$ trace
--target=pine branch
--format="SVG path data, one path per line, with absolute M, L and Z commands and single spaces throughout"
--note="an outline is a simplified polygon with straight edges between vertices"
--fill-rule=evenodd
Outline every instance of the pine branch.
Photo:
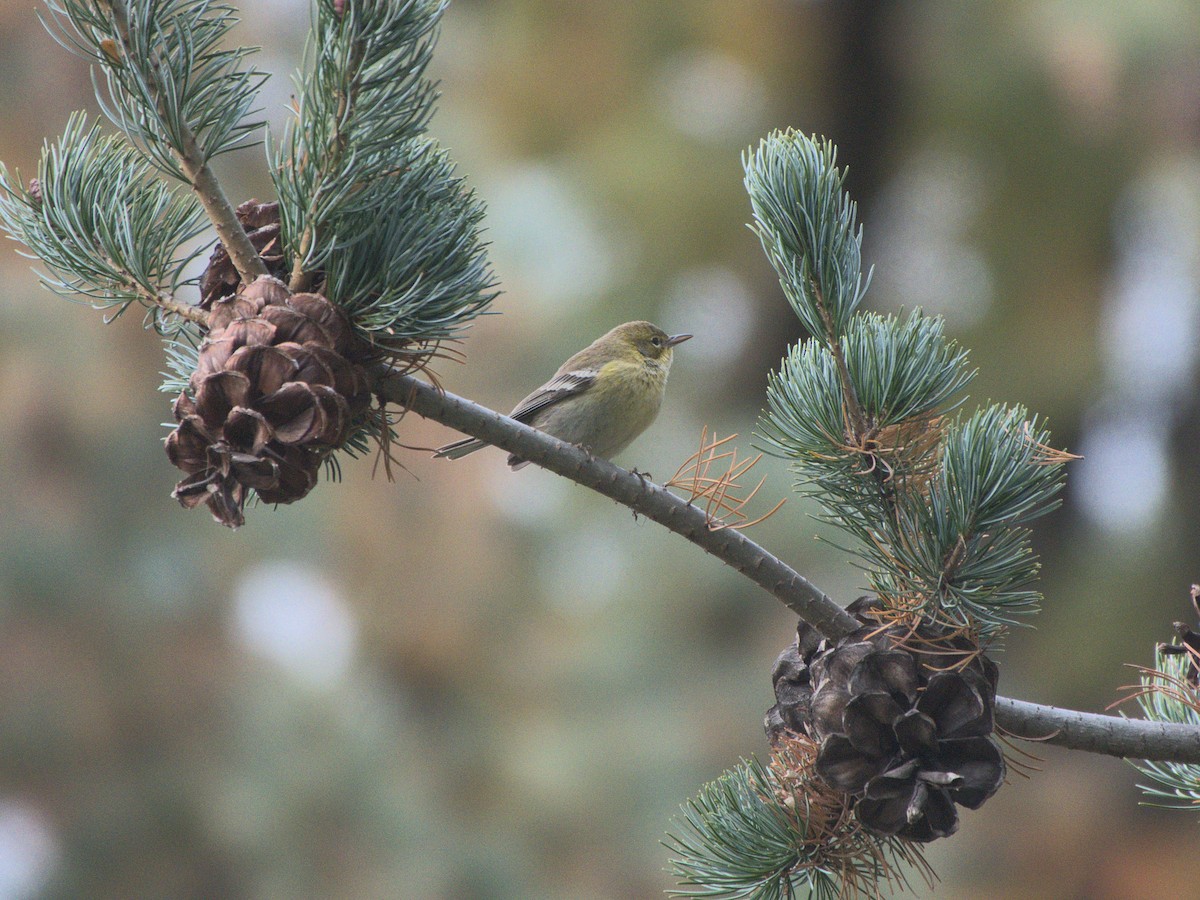
M 842 334 L 860 304 L 870 281 L 861 274 L 861 231 L 856 222 L 857 207 L 844 190 L 845 172 L 836 168 L 836 148 L 830 140 L 814 141 L 793 130 L 774 133 L 761 141 L 756 151 L 743 155 L 746 188 L 750 196 L 755 219 L 753 230 L 757 233 L 790 304 L 808 331 L 823 342 Z
M 304 73 L 297 76 L 295 112 L 278 147 L 271 151 L 292 290 L 304 290 L 320 273 L 324 292 L 348 313 L 364 339 L 388 355 L 407 357 L 427 353 L 435 342 L 459 336 L 464 323 L 484 311 L 496 294 L 480 235 L 484 207 L 456 173 L 450 157 L 425 135 L 436 97 L 434 85 L 425 75 L 445 3 L 441 0 L 369 0 L 341 5 L 318 0 Z
M 207 326 L 209 318 L 207 312 L 196 306 L 178 301 L 169 296 L 158 295 L 147 300 L 164 311 L 196 325 Z
M 969 379 L 964 353 L 944 337 L 941 321 L 915 312 L 905 321 L 856 312 L 864 290 L 859 273 L 861 233 L 830 143 L 788 131 L 773 133 L 745 158 L 746 176 L 758 233 L 790 304 L 813 337 L 794 348 L 768 388 L 769 410 L 761 426 L 767 450 L 791 460 L 802 485 L 821 505 L 826 521 L 857 539 L 853 551 L 866 566 L 871 587 L 887 607 L 902 615 L 917 615 L 952 629 L 967 628 L 985 641 L 996 639 L 1020 614 L 1035 611 L 1041 596 L 1030 587 L 1039 569 L 1024 524 L 1054 507 L 1069 455 L 1046 447 L 1050 435 L 1021 409 L 994 405 L 972 415 L 949 416 Z
M 807 887 L 818 897 L 836 897 L 840 885 L 832 873 L 817 870 L 797 875 L 795 870 L 802 861 L 801 850 L 808 837 L 802 824 L 798 828 L 779 805 L 768 801 L 777 790 L 768 773 L 756 759 L 743 763 L 702 788 L 699 794 L 683 807 L 683 818 L 666 844 L 673 853 L 672 867 L 678 882 L 686 887 L 670 892 L 675 896 L 694 898 L 709 897 L 725 898 L 754 897 L 764 900 L 781 900 L 794 895 L 797 887 Z
M 46 264 L 55 275 L 41 275 L 42 283 L 54 292 L 73 300 L 82 295 L 99 308 L 110 310 L 109 319 L 118 318 L 133 302 L 201 324 L 207 319 L 203 311 L 174 299 L 178 289 L 186 283 L 185 270 L 199 251 L 178 252 L 204 230 L 203 214 L 192 200 L 161 181 L 144 158 L 119 137 L 103 135 L 80 114 L 74 114 L 60 140 L 44 146 L 36 181 L 27 186 L 0 163 L 0 226 Z
M 600 493 L 653 520 L 701 547 L 756 583 L 824 633 L 840 636 L 859 628 L 861 624 L 791 568 L 737 530 L 728 529 L 712 530 L 705 512 L 645 478 L 626 471 L 605 460 L 594 458 L 578 447 L 562 441 L 450 393 L 439 390 L 411 376 L 383 377 L 375 389 L 381 400 L 392 403 L 486 441 Z
M 904 319 L 872 313 L 861 314 L 850 320 L 841 338 L 855 396 L 868 408 L 872 427 L 856 441 L 844 436 L 845 396 L 840 367 L 830 349 L 815 340 L 794 344 L 779 371 L 769 376 L 767 392 L 768 410 L 759 425 L 766 452 L 806 464 L 803 474 L 823 491 L 835 489 L 837 484 L 851 485 L 856 497 L 868 486 L 873 494 L 877 487 L 857 484 L 863 479 L 846 478 L 869 469 L 871 456 L 887 455 L 880 438 L 886 431 L 952 410 L 961 401 L 961 393 L 975 375 L 967 367 L 967 352 L 944 335 L 945 321 L 914 312 Z
M 664 844 L 673 851 L 672 868 L 680 886 L 669 894 L 691 898 L 753 898 L 757 900 L 789 900 L 805 889 L 810 900 L 834 900 L 847 897 L 880 897 L 910 890 L 910 875 L 919 876 L 931 889 L 936 879 L 918 843 L 870 833 L 855 814 L 850 797 L 825 783 L 816 773 L 818 745 L 806 737 L 783 738 L 773 746 L 767 767 L 751 758 L 706 785 L 683 808 L 684 817 Z
M 1125 758 L 1178 763 L 1200 764 L 1200 727 L 1182 723 L 1132 719 L 1065 709 L 997 696 L 995 712 L 996 724 L 1013 737 L 1061 746 L 1065 748 Z
M 269 274 L 265 264 L 253 246 L 237 218 L 234 207 L 228 199 L 210 166 L 202 161 L 203 157 L 193 138 L 185 143 L 184 150 L 180 155 L 181 169 L 192 185 L 230 259 L 244 284 L 251 284 L 258 276 Z
M 457 176 L 450 155 L 425 138 L 409 142 L 405 164 L 374 184 L 370 193 L 379 205 L 367 234 L 325 261 L 326 290 L 350 316 L 364 338 L 381 351 L 403 357 L 426 350 L 433 342 L 459 338 L 464 324 L 483 312 L 495 297 L 494 282 L 480 233 L 485 207 Z
M 296 76 L 295 117 L 289 122 L 272 166 L 292 266 L 291 289 L 305 290 L 315 271 L 324 267 L 326 261 L 370 234 L 386 201 L 368 189 L 406 168 L 407 145 L 424 134 L 436 97 L 434 87 L 424 75 L 445 3 L 440 0 L 368 0 L 336 6 L 331 0 L 315 2 L 313 28 L 306 52 L 306 71 Z
M 252 48 L 223 49 L 222 42 L 236 21 L 235 10 L 226 4 L 196 0 L 47 0 L 53 23 L 59 27 L 50 31 L 61 45 L 98 65 L 105 78 L 107 97 L 97 88 L 97 96 L 106 115 L 161 172 L 191 185 L 245 284 L 267 272 L 209 164 L 214 156 L 247 146 L 261 123 L 245 120 L 265 76 L 241 64 Z
M 827 637 L 837 639 L 860 627 L 858 622 L 809 581 L 740 532 L 729 529 L 709 531 L 704 512 L 648 480 L 507 417 L 408 376 L 384 376 L 375 388 L 380 399 L 400 406 L 485 441 L 613 499 L 696 544 L 766 590 Z M 1200 764 L 1200 729 L 1173 723 L 1160 723 L 1080 712 L 998 697 L 996 703 L 996 722 L 1012 736 L 1112 756 Z
M 787 299 L 806 328 L 828 349 L 835 363 L 842 392 L 846 438 L 855 443 L 867 437 L 871 424 L 849 372 L 841 339 L 865 293 L 870 279 L 861 276 L 861 228 L 856 225 L 856 205 L 844 190 L 845 172 L 836 169 L 836 148 L 828 139 L 817 143 L 789 131 L 764 138 L 755 153 L 743 155 L 746 188 L 751 197 L 755 220 L 753 227 L 778 275 Z M 797 208 L 806 212 L 803 216 L 794 215 Z
M 865 547 L 860 555 L 868 561 L 870 588 L 884 598 L 911 598 L 910 608 L 955 627 L 979 627 L 982 634 L 996 634 L 1003 626 L 1017 623 L 1015 616 L 1035 612 L 1041 596 L 1030 586 L 1040 567 L 1030 547 L 1029 523 L 1058 506 L 1065 462 L 1072 457 L 1047 447 L 1050 435 L 1024 408 L 995 404 L 947 424 L 939 438 L 939 458 L 916 501 L 901 493 L 895 516 L 873 523 L 852 523 Z
M 1193 729 L 1200 727 L 1200 695 L 1197 691 L 1197 668 L 1196 633 L 1187 625 L 1175 623 L 1183 644 L 1161 644 L 1156 648 L 1154 668 L 1137 667 L 1140 671 L 1140 682 L 1129 699 L 1135 699 L 1147 718 L 1152 721 L 1175 724 Z M 1153 783 L 1138 785 L 1147 796 L 1146 805 L 1195 810 L 1200 808 L 1200 764 L 1140 759 L 1132 764 Z M 1200 587 L 1192 585 L 1192 602 L 1196 603 Z

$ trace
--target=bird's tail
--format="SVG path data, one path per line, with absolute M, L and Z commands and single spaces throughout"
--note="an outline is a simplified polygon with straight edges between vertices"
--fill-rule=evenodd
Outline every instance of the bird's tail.
M 483 441 L 471 438 L 467 438 L 446 445 L 437 449 L 433 454 L 434 458 L 458 459 L 484 447 L 488 445 Z

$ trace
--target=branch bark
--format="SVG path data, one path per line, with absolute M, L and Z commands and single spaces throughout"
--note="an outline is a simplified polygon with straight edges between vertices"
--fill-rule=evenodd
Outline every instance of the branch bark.
M 147 302 L 181 318 L 206 327 L 208 322 L 208 312 L 198 307 L 175 300 L 173 296 L 162 294 L 154 294 L 144 293 L 144 297 Z
M 237 218 L 235 209 L 226 196 L 221 185 L 200 150 L 193 135 L 188 132 L 184 151 L 176 154 L 180 165 L 207 214 L 243 284 L 251 284 L 258 276 L 269 274 L 268 269 Z
M 384 400 L 478 438 L 600 493 L 661 524 L 694 543 L 758 584 L 827 637 L 836 639 L 858 628 L 860 623 L 798 572 L 733 528 L 710 531 L 703 511 L 641 476 L 589 455 L 584 450 L 410 376 L 384 372 L 376 386 L 376 394 Z M 1172 723 L 1161 723 L 1061 709 L 998 696 L 996 707 L 996 723 L 1013 737 L 1125 758 L 1200 764 L 1200 729 Z
M 1177 723 L 1165 723 L 1069 710 L 997 696 L 995 715 L 997 724 L 1012 736 L 1028 740 L 1041 741 L 1073 749 L 1127 758 L 1200 764 L 1200 729 Z

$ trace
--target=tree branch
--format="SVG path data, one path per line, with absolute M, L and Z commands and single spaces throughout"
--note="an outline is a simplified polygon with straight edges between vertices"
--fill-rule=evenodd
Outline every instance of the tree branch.
M 742 533 L 731 529 L 710 530 L 703 511 L 645 478 L 591 456 L 582 449 L 409 376 L 384 373 L 375 387 L 378 397 L 487 442 L 611 498 L 684 537 L 755 582 L 828 637 L 837 639 L 862 625 L 806 579 Z M 1080 712 L 998 697 L 996 703 L 996 722 L 1012 736 L 1090 752 L 1139 759 L 1200 764 L 1200 730 L 1188 726 Z
M 755 582 L 825 634 L 846 635 L 862 625 L 797 572 L 741 533 L 730 529 L 711 530 L 705 512 L 643 477 L 591 456 L 582 449 L 447 392 L 440 391 L 414 377 L 393 375 L 378 382 L 376 390 L 379 397 L 491 443 L 586 487 L 592 488 L 684 537 Z
M 207 327 L 208 323 L 208 312 L 196 306 L 175 300 L 173 296 L 162 294 L 152 294 L 145 293 L 144 295 L 147 301 L 169 313 L 176 315 L 185 320 Z
M 1067 748 L 1127 758 L 1200 764 L 1200 729 L 1184 724 L 1149 721 L 1070 710 L 997 696 L 995 713 L 998 726 L 1014 737 L 1060 745 Z
M 233 206 L 226 196 L 191 128 L 185 123 L 180 123 L 182 147 L 171 146 L 171 151 L 213 225 L 230 259 L 244 284 L 251 284 L 258 276 L 268 274 L 266 266 L 238 220 Z M 111 0 L 111 12 L 126 52 L 130 54 L 128 10 L 123 0 Z M 162 92 L 157 59 L 152 58 L 145 63 L 149 65 L 156 102 L 162 111 Z M 136 60 L 130 59 L 130 65 L 137 64 Z
M 198 199 L 200 200 L 243 284 L 250 284 L 261 275 L 269 274 L 266 266 L 238 220 L 233 206 L 225 194 L 223 188 L 197 146 L 194 136 L 189 134 L 185 152 L 178 154 L 180 167 L 188 178 Z

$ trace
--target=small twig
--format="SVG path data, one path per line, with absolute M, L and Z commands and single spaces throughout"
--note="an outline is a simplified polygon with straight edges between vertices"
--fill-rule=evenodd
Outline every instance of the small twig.
M 850 376 L 839 336 L 836 332 L 832 318 L 829 313 L 822 288 L 814 276 L 809 282 L 825 332 L 826 344 L 836 363 L 843 392 L 843 401 L 847 425 L 848 436 L 855 438 L 854 444 L 866 438 L 869 425 L 868 420 Z
M 184 303 L 166 295 L 143 293 L 146 301 L 166 311 L 188 321 L 207 327 L 208 321 L 208 313 L 199 307 Z
M 209 165 L 205 162 L 190 131 L 186 135 L 185 153 L 176 155 L 181 167 L 191 183 L 230 259 L 236 269 L 243 284 L 250 284 L 260 276 L 269 274 L 267 267 L 254 247 L 237 217 L 234 208 L 226 196 L 221 185 Z

